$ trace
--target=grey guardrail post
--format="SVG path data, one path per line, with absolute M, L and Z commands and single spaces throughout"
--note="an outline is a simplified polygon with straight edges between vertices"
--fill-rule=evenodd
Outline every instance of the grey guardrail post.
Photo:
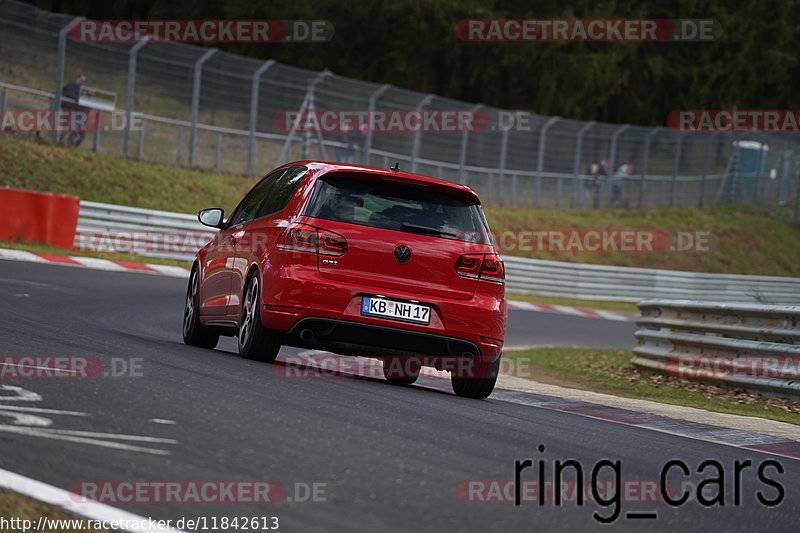
M 259 100 L 260 79 L 264 73 L 276 63 L 275 59 L 270 59 L 260 66 L 253 75 L 251 83 L 251 94 L 249 118 L 249 133 L 248 154 L 247 171 L 248 175 L 253 175 L 255 171 L 256 131 Z
M 420 126 L 414 134 L 411 159 L 411 171 L 412 173 L 416 172 L 418 152 L 419 152 L 419 147 L 424 121 L 420 120 Z M 422 108 L 429 104 L 435 96 L 434 94 L 427 94 L 418 104 L 415 110 L 419 113 L 421 113 Z
M 461 141 L 459 159 L 459 181 L 462 185 L 467 183 L 466 164 L 466 155 L 468 147 L 469 136 L 470 130 L 466 128 L 462 134 Z M 472 124 L 474 124 L 475 114 L 478 110 L 485 106 L 482 104 L 478 104 L 469 109 L 472 116 Z
M 546 138 L 547 132 L 553 124 L 560 120 L 560 117 L 552 117 L 540 128 L 537 161 L 536 193 L 534 201 L 534 207 L 539 207 L 541 198 L 542 178 L 544 159 L 544 151 L 546 147 Z
M 197 59 L 194 65 L 193 87 L 191 109 L 191 121 L 189 141 L 188 167 L 193 167 L 194 161 L 196 134 L 197 124 L 199 109 L 200 92 L 202 77 L 202 65 L 213 55 L 219 50 L 212 48 L 205 52 L 201 57 Z
M 59 111 L 61 107 L 62 93 L 62 89 L 64 85 L 64 76 L 66 53 L 67 35 L 74 25 L 86 18 L 79 16 L 72 19 L 68 24 L 61 28 L 58 34 L 58 43 L 56 73 L 56 85 L 54 93 L 54 97 L 51 105 L 53 111 Z M 52 132 L 53 137 L 57 136 L 57 132 Z
M 573 192 L 572 207 L 575 207 L 577 202 L 579 193 L 578 181 L 578 175 L 580 168 L 580 163 L 583 139 L 584 134 L 596 124 L 596 121 L 590 121 L 583 126 L 577 133 L 575 152 L 573 163 Z
M 366 136 L 364 148 L 364 156 L 362 159 L 361 164 L 368 165 L 373 142 L 373 131 L 372 126 L 373 122 L 372 118 L 375 111 L 377 100 L 392 86 L 388 84 L 384 84 L 371 94 L 368 101 L 369 121 L 369 125 Z
M 128 75 L 126 93 L 126 118 L 125 127 L 123 135 L 123 153 L 126 158 L 129 154 L 132 114 L 132 110 L 134 103 L 134 96 L 136 81 L 136 71 L 138 52 L 149 41 L 149 37 L 147 37 L 133 45 L 129 51 L 128 66 Z
M 649 159 L 652 137 L 663 128 L 659 127 L 654 127 L 648 134 L 645 139 L 645 145 L 640 180 L 638 207 L 642 209 L 646 185 L 646 178 L 649 168 Z

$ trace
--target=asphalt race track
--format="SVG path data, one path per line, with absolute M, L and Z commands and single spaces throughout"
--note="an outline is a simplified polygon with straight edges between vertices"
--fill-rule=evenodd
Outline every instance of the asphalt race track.
M 230 503 L 121 503 L 112 505 L 142 516 L 169 519 L 208 516 L 276 516 L 285 532 L 512 532 L 605 530 L 592 514 L 609 515 L 614 507 L 586 504 L 525 501 L 517 508 L 513 502 L 463 501 L 456 487 L 468 480 L 514 480 L 514 460 L 532 459 L 537 467 L 523 471 L 522 480 L 536 480 L 541 460 L 549 480 L 556 460 L 576 459 L 588 481 L 592 469 L 602 458 L 620 462 L 621 480 L 658 481 L 662 467 L 671 459 L 680 459 L 693 473 L 685 485 L 679 469 L 672 470 L 671 483 L 689 489 L 690 501 L 677 507 L 627 494 L 612 528 L 634 531 L 796 531 L 800 514 L 800 461 L 512 402 L 494 396 L 484 402 L 460 398 L 448 392 L 449 384 L 394 387 L 383 380 L 346 377 L 305 379 L 280 377 L 274 366 L 243 360 L 234 353 L 235 343 L 225 338 L 215 351 L 183 346 L 180 333 L 185 279 L 0 260 L 0 356 L 96 356 L 110 368 L 122 361 L 137 367 L 135 375 L 75 379 L 4 377 L 0 382 L 0 467 L 66 489 L 80 480 L 126 480 L 271 480 L 284 484 L 292 501 L 266 504 Z M 526 311 L 511 311 L 508 344 L 533 345 L 631 346 L 634 324 Z M 695 475 L 698 466 L 712 458 L 722 465 L 725 505 L 703 506 L 695 496 L 698 482 L 721 474 L 711 467 Z M 783 492 L 757 479 L 757 468 L 767 460 L 778 464 L 765 470 Z M 304 488 L 316 484 L 324 492 L 314 501 L 304 498 Z M 734 461 L 753 461 L 735 484 Z M 22 411 L 52 421 L 47 427 L 18 416 Z M 781 503 L 769 508 L 758 502 L 758 496 Z M 656 513 L 655 518 L 630 515 L 637 512 Z M 20 405 L 41 410 L 19 411 Z

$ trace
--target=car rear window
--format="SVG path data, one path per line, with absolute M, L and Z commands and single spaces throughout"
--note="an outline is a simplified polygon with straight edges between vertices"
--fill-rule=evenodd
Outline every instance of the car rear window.
M 410 232 L 463 241 L 490 244 L 488 228 L 480 206 L 473 201 L 460 195 L 426 189 L 407 184 L 370 179 L 353 178 L 333 174 L 323 177 L 317 181 L 312 199 L 305 212 L 307 216 L 385 229 Z

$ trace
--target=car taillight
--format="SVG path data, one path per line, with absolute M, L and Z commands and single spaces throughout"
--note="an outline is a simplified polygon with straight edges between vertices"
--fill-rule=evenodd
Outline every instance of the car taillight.
M 460 275 L 466 277 L 492 281 L 502 283 L 504 282 L 504 269 L 503 262 L 497 254 L 465 254 L 459 257 L 455 265 L 455 271 Z
M 309 252 L 332 256 L 340 256 L 347 252 L 347 243 L 345 238 L 340 234 L 305 224 L 296 223 L 286 228 L 282 234 L 277 246 L 282 249 Z

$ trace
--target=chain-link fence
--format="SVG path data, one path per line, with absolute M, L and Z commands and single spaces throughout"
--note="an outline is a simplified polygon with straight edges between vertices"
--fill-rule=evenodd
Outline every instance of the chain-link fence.
M 399 163 L 402 169 L 470 185 L 486 202 L 507 205 L 572 208 L 589 207 L 701 207 L 723 202 L 756 202 L 794 205 L 798 200 L 797 141 L 789 134 L 682 133 L 668 129 L 581 121 L 530 114 L 510 125 L 511 112 L 394 87 L 363 82 L 338 76 L 328 71 L 318 72 L 226 53 L 213 48 L 175 43 L 141 41 L 134 44 L 78 42 L 67 36 L 77 17 L 46 12 L 16 0 L 1 0 L 0 15 L 0 111 L 58 108 L 62 86 L 80 72 L 88 76 L 87 84 L 116 94 L 116 114 L 105 119 L 110 126 L 91 133 L 81 148 L 149 161 L 252 175 L 262 175 L 277 164 L 300 159 L 348 161 L 384 167 Z M 346 136 L 340 131 L 309 131 L 286 119 L 288 113 L 315 110 L 382 112 L 400 110 L 469 112 L 486 118 L 488 127 L 450 131 L 389 131 L 365 129 Z M 603 161 L 607 173 L 598 180 L 596 171 Z M 622 164 L 630 164 L 627 174 L 618 172 Z

